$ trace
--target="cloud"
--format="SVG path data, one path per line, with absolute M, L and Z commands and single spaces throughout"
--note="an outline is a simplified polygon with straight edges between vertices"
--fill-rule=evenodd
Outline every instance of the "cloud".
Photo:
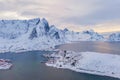
M 78 26 L 83 29 L 84 28 L 86 28 L 86 26 L 91 26 L 91 24 L 93 28 L 96 28 L 95 25 L 97 26 L 98 25 L 108 23 L 115 23 L 115 24 L 120 22 L 120 4 L 120 0 L 85 0 L 0 0 L 0 18 L 3 19 L 24 19 L 28 18 L 43 17 L 47 18 L 50 23 L 61 27 L 61 25 L 65 26 L 66 25 L 72 25 L 72 27 L 77 26 Z M 108 27 L 107 25 L 106 28 Z
M 115 22 L 117 22 L 115 21 L 120 19 L 120 14 L 119 16 L 120 12 L 120 0 L 114 0 L 116 1 L 110 0 L 104 0 L 106 1 L 102 0 L 100 1 L 99 1 L 95 3 L 96 5 L 94 7 L 98 6 L 97 7 L 95 10 L 91 10 L 91 12 L 89 12 L 86 14 L 81 16 L 79 15 L 75 15 L 67 17 L 63 19 L 60 20 L 63 22 L 67 22 L 75 24 L 77 24 L 81 25 L 79 24 L 84 25 L 90 25 L 99 24 L 111 21 Z
M 16 11 L 21 14 L 24 13 L 29 12 L 29 14 L 28 15 L 37 11 L 37 13 L 43 13 L 52 15 L 53 14 L 56 16 L 54 17 L 58 17 L 58 16 L 62 17 L 78 15 L 80 16 L 85 15 L 85 14 L 90 12 L 90 11 L 95 9 L 93 9 L 94 5 L 92 8 L 90 6 L 94 4 L 92 2 L 90 3 L 83 0 L 51 0 L 53 1 L 47 0 L 33 0 L 35 1 L 31 0 L 1 0 L 2 2 L 0 4 L 0 10 L 3 11 Z M 33 16 L 37 16 L 35 15 L 37 14 L 33 15 Z M 93 1 L 95 0 L 90 0 Z M 39 16 L 41 16 L 40 14 Z

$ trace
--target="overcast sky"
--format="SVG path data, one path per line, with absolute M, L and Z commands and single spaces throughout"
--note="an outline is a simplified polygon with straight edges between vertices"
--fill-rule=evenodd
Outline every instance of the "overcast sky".
M 99 32 L 119 31 L 120 31 L 120 0 L 0 0 L 0 19 L 26 19 L 39 17 L 40 18 L 45 18 L 50 22 L 48 23 L 53 24 L 60 28 L 64 28 L 66 27 L 72 30 L 80 31 L 86 29 L 93 29 Z

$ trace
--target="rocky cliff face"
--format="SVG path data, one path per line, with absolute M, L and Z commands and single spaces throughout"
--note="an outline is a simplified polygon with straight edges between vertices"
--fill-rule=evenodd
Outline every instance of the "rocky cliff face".
M 57 28 L 53 25 L 50 26 L 48 22 L 45 18 L 42 19 L 38 18 L 34 18 L 36 19 L 24 20 L 0 20 L 0 50 L 4 52 L 8 51 L 31 50 L 41 50 L 51 48 L 55 46 L 55 45 L 62 44 L 67 42 L 76 41 L 84 41 L 99 40 L 103 40 L 104 38 L 103 36 L 93 31 L 89 31 L 79 32 L 69 31 L 67 28 L 63 30 Z

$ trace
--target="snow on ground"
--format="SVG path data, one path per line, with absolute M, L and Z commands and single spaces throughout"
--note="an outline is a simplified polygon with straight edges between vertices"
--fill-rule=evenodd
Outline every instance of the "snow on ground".
M 41 19 L 39 18 L 35 18 L 37 19 L 23 20 L 0 20 L 0 53 L 9 52 L 9 51 L 12 52 L 26 51 L 37 50 L 51 50 L 55 46 L 60 44 L 69 43 L 75 41 L 103 41 L 105 40 L 103 36 L 97 33 L 92 30 L 88 30 L 83 32 L 77 32 L 71 31 L 67 29 L 62 30 L 60 29 L 59 29 L 53 25 L 50 26 L 48 22 L 45 18 Z
M 61 68 L 68 69 L 78 72 L 93 74 L 104 76 L 108 76 L 113 77 L 120 78 L 120 56 L 118 55 L 107 54 L 103 53 L 91 52 L 80 52 L 78 53 L 70 51 L 59 51 L 55 53 L 54 53 L 49 56 L 50 59 L 49 60 L 46 64 L 48 66 L 56 67 L 57 68 Z
M 119 41 L 120 39 L 120 34 L 115 34 L 111 35 L 109 39 L 105 39 L 102 35 L 92 30 L 88 30 L 81 32 L 77 32 L 71 31 L 66 28 L 64 30 L 60 29 L 53 25 L 49 25 L 48 21 L 44 18 L 43 19 L 37 18 L 36 19 L 24 20 L 0 20 L 0 53 L 9 52 L 29 51 L 36 50 L 51 50 L 57 45 L 68 43 L 70 43 L 76 41 Z
M 8 60 L 0 59 L 0 71 L 1 69 L 4 70 L 9 69 L 13 66 L 12 65 Z
M 120 32 L 116 32 L 118 33 L 112 33 L 109 37 L 109 41 L 120 41 Z

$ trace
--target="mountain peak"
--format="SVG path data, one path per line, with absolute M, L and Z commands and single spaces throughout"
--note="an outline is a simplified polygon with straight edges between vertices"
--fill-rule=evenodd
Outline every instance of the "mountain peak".
M 42 19 L 41 20 L 41 21 L 44 25 L 45 31 L 48 32 L 50 28 L 49 25 L 48 21 L 44 18 Z

